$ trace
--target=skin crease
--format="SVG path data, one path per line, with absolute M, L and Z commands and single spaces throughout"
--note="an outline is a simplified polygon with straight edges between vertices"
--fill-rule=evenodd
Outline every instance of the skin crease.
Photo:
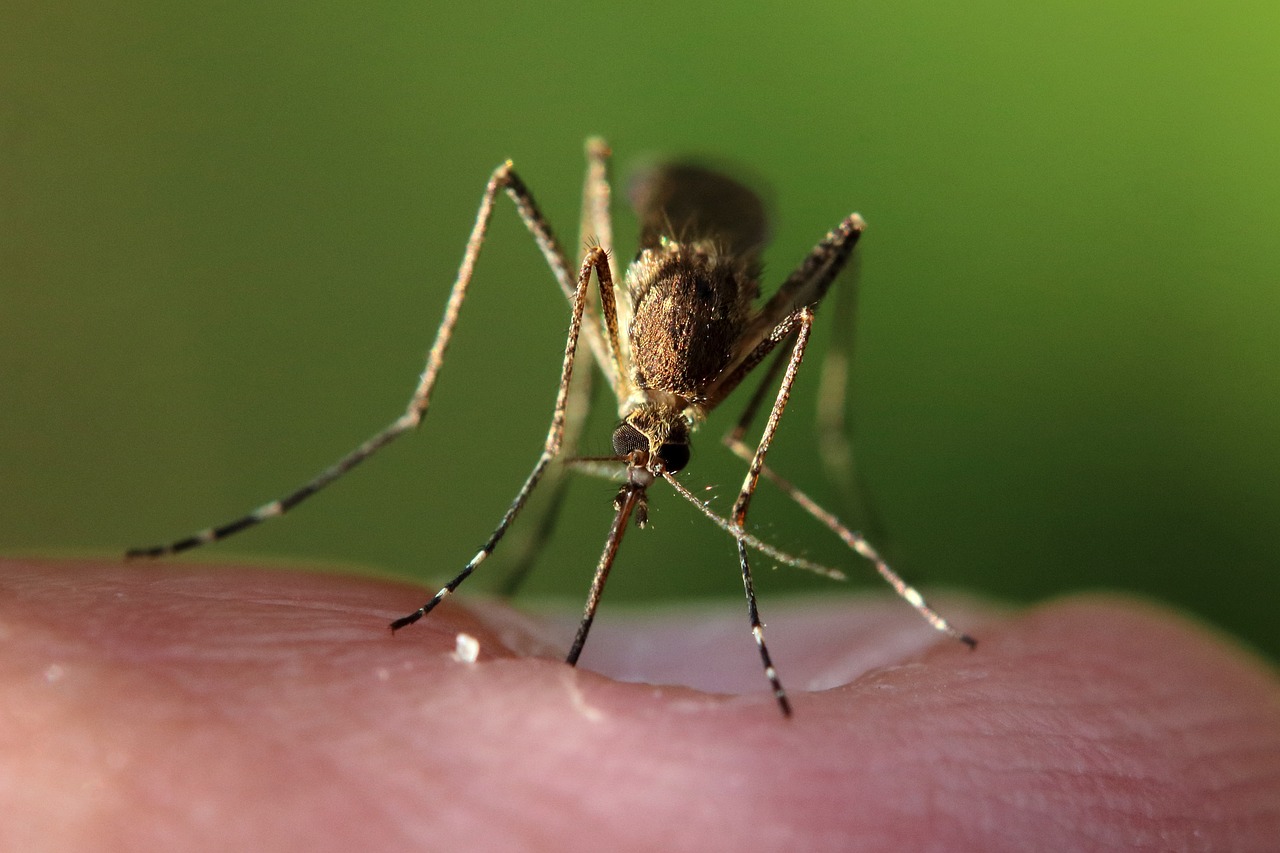
M 392 637 L 385 624 L 423 601 L 422 589 L 385 581 L 269 569 L 9 560 L 0 568 L 0 850 L 306 849 L 757 850 L 1274 850 L 1280 835 L 1280 682 L 1273 667 L 1206 628 L 1149 603 L 1112 596 L 1077 596 L 1018 611 L 940 595 L 937 606 L 980 640 L 976 651 L 933 634 L 906 605 L 881 595 L 762 602 L 771 647 L 796 711 L 783 720 L 767 691 L 742 607 L 686 608 L 647 616 L 604 605 L 578 671 L 560 663 L 574 620 L 543 621 L 468 595 L 448 601 L 422 622 Z M 479 639 L 479 662 L 461 663 L 452 655 L 459 631 Z

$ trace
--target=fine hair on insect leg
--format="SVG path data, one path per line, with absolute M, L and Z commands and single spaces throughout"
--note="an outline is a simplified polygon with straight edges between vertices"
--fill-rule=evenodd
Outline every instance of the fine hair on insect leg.
M 390 623 L 394 631 L 425 617 L 492 554 L 541 482 L 552 493 L 519 556 L 509 587 L 517 586 L 555 522 L 572 466 L 610 476 L 621 483 L 613 499 L 614 514 L 567 661 L 575 665 L 585 644 L 606 581 L 630 521 L 643 528 L 648 519 L 648 489 L 659 478 L 735 539 L 751 632 L 778 708 L 787 716 L 792 708 L 767 647 L 753 583 L 748 548 L 786 564 L 839 578 L 842 572 L 782 551 L 747 532 L 748 511 L 761 477 L 769 480 L 866 560 L 936 629 L 972 645 L 974 641 L 951 626 L 890 568 L 869 543 L 768 466 L 765 460 L 787 406 L 808 343 L 817 308 L 848 259 L 865 226 L 858 214 L 851 214 L 817 244 L 771 298 L 758 307 L 760 258 L 768 230 L 763 204 L 754 192 L 727 175 L 695 164 L 670 163 L 647 170 L 631 185 L 630 197 L 641 223 L 640 248 L 620 281 L 613 266 L 608 149 L 601 139 L 588 142 L 580 229 L 589 246 L 575 276 L 551 228 L 509 160 L 491 174 L 425 365 L 403 414 L 301 487 L 239 518 L 168 544 L 131 550 L 128 557 L 159 557 L 214 542 L 290 510 L 423 421 L 470 284 L 499 193 L 508 195 L 572 308 L 553 412 L 538 459 L 487 540 L 461 570 L 417 610 Z M 724 518 L 695 497 L 676 476 L 691 460 L 691 435 L 743 380 L 768 360 L 760 382 L 725 444 L 749 466 L 730 514 Z M 585 375 L 593 364 L 599 368 L 616 399 L 618 419 L 610 457 L 581 458 L 575 454 L 592 391 Z M 754 450 L 742 440 L 776 380 L 779 387 Z

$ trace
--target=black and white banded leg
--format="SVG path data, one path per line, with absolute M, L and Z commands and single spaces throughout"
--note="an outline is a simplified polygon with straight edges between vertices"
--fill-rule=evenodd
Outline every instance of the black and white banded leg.
M 822 507 L 807 494 L 761 461 L 758 473 L 775 484 L 790 498 L 813 517 L 826 526 L 850 548 L 870 562 L 885 581 L 935 629 L 972 647 L 977 644 L 972 637 L 959 631 L 927 603 L 923 596 L 894 570 L 865 537 L 849 528 L 834 514 Z M 724 443 L 737 456 L 754 467 L 757 453 L 742 440 L 758 412 L 766 390 L 771 384 L 786 354 L 784 349 L 771 365 L 735 426 L 724 438 Z M 784 378 L 784 387 L 789 385 Z
M 509 562 L 509 567 L 496 589 L 504 597 L 514 597 L 529 576 L 544 545 L 551 538 L 558 523 L 571 481 L 567 464 L 552 465 L 546 474 L 539 494 L 546 496 L 543 505 L 529 508 L 536 515 L 531 525 L 527 513 L 525 524 L 509 538 L 504 553 Z M 583 183 L 578 242 L 585 248 L 599 246 L 608 253 L 611 272 L 617 275 L 613 265 L 613 230 L 610 209 L 611 190 L 608 173 L 611 151 L 601 138 L 589 138 L 586 144 L 587 167 Z M 566 423 L 561 449 L 560 460 L 571 460 L 576 457 L 596 386 L 593 350 L 589 347 L 578 351 L 578 364 L 567 404 Z M 589 298 L 584 314 L 584 325 L 598 325 L 598 309 Z
M 766 308 L 765 313 L 774 315 L 792 305 L 805 306 L 799 312 L 780 321 L 761 345 L 766 354 L 772 340 L 785 346 L 793 341 L 791 357 L 761 442 L 754 451 L 743 440 L 746 431 L 762 406 L 766 391 L 784 360 L 785 349 L 776 356 L 732 431 L 725 438 L 725 443 L 735 454 L 750 464 L 744 495 L 753 491 L 760 475 L 774 482 L 794 501 L 838 536 L 847 546 L 872 563 L 883 579 L 935 629 L 972 647 L 976 645 L 974 639 L 955 628 L 931 606 L 917 590 L 902 579 L 868 541 L 766 465 L 761 450 L 766 450 L 786 403 L 798 364 L 797 349 L 802 353 L 812 319 L 812 311 L 825 295 L 832 281 L 846 263 L 866 223 L 854 213 L 823 239 L 788 278 Z M 824 376 L 823 388 L 829 388 L 833 380 Z M 753 359 L 756 364 L 764 358 Z
M 613 315 L 613 282 L 604 248 L 595 247 L 583 261 L 574 295 L 572 317 L 566 343 L 559 387 L 554 410 L 542 453 L 508 509 L 484 545 L 456 576 L 447 583 L 429 600 L 414 612 L 393 621 L 390 626 L 393 631 L 414 623 L 429 613 L 471 575 L 475 568 L 489 557 L 536 487 L 550 464 L 560 451 L 566 422 L 567 406 L 577 347 L 593 270 L 598 278 L 602 304 L 606 320 Z M 611 332 L 616 340 L 616 319 Z M 616 343 L 611 348 L 616 351 Z
M 749 506 L 756 490 L 765 459 L 790 396 L 792 386 L 810 334 L 813 317 L 813 308 L 805 307 L 786 324 L 798 324 L 793 332 L 789 329 L 783 332 L 782 338 L 794 337 L 791 353 L 773 406 L 732 511 L 731 518 L 739 529 L 745 530 Z M 745 543 L 739 540 L 737 546 L 752 635 L 757 645 L 766 676 L 770 683 L 776 700 L 784 715 L 791 715 L 790 704 L 768 650 L 764 635 L 764 627 L 760 617 Z
M 220 540 L 273 518 L 279 517 L 338 479 L 399 437 L 417 427 L 427 414 L 433 389 L 454 331 L 488 228 L 497 194 L 504 191 L 513 201 L 522 220 L 534 238 L 562 290 L 571 301 L 577 292 L 565 257 L 550 227 L 527 188 L 508 161 L 493 172 L 487 184 L 462 260 L 422 373 L 403 414 L 386 427 L 288 495 L 272 501 L 231 522 L 202 530 L 190 536 L 167 544 L 131 549 L 126 554 L 126 558 L 155 557 L 178 553 Z M 594 348 L 603 354 L 604 345 L 598 330 L 590 327 L 586 333 Z

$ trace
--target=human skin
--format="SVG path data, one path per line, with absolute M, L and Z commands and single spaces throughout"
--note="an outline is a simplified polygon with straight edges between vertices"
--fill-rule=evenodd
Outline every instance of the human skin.
M 763 604 L 772 649 L 795 709 L 782 718 L 766 686 L 741 607 L 692 607 L 654 615 L 603 608 L 578 669 L 558 661 L 572 634 L 573 619 L 542 620 L 463 595 L 393 636 L 386 623 L 422 603 L 423 589 L 386 581 L 275 569 L 9 560 L 0 564 L 0 845 L 5 850 L 906 850 L 1274 850 L 1280 835 L 1280 681 L 1272 667 L 1211 630 L 1152 604 L 1113 596 L 1078 596 L 1018 611 L 942 595 L 934 602 L 980 641 L 975 651 L 933 633 L 903 603 L 873 595 Z M 453 655 L 460 631 L 479 639 L 479 659 L 468 664 Z

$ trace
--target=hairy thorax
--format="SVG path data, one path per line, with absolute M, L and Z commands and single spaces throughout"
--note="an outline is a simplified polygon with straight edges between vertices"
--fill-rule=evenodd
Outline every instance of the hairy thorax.
M 693 404 L 699 402 L 703 391 L 728 367 L 735 354 L 735 347 L 759 289 L 753 270 L 739 260 L 727 259 L 708 242 L 682 243 L 666 240 L 659 247 L 643 250 L 631 266 L 628 275 L 634 313 L 628 333 L 632 357 L 632 382 L 636 389 L 674 394 Z

